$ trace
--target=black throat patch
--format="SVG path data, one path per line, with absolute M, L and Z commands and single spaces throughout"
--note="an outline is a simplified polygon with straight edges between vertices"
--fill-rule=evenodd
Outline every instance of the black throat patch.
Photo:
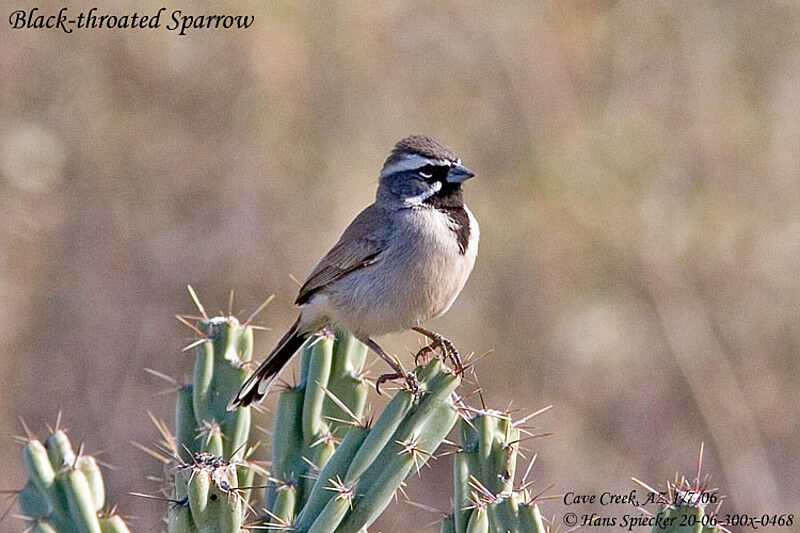
M 454 184 L 443 181 L 441 190 L 424 201 L 424 203 L 444 213 L 448 218 L 450 228 L 456 237 L 461 255 L 465 255 L 467 248 L 471 232 L 470 227 L 469 215 L 467 213 L 463 199 L 463 192 L 461 184 Z

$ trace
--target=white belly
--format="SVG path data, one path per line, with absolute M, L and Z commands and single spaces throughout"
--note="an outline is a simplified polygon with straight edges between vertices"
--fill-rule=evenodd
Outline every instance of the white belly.
M 377 336 L 421 325 L 432 318 L 440 316 L 448 310 L 463 288 L 473 267 L 477 253 L 479 234 L 478 224 L 469 210 L 470 238 L 466 250 L 461 254 L 454 234 L 448 226 L 448 216 L 433 209 L 413 209 L 404 215 L 415 219 L 399 222 L 404 228 L 415 228 L 414 232 L 404 231 L 402 238 L 392 239 L 375 263 L 348 275 L 314 296 L 304 308 L 303 315 L 315 315 L 327 324 L 352 332 L 358 337 Z

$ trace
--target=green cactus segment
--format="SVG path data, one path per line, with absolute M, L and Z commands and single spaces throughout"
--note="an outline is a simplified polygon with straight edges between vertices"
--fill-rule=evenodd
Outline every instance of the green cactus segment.
M 189 384 L 178 390 L 177 395 L 175 411 L 175 436 L 177 452 L 183 461 L 187 461 L 196 453 L 200 451 L 197 436 L 198 425 L 194 414 L 193 401 L 193 386 Z
M 688 503 L 684 505 L 675 505 L 662 507 L 658 513 L 658 518 L 650 531 L 653 533 L 718 533 L 723 530 L 715 526 L 707 525 L 703 525 L 705 512 L 705 505 L 698 503 L 694 505 Z M 705 522 L 709 521 L 706 517 Z
M 79 470 L 68 470 L 65 474 L 59 481 L 62 485 L 67 498 L 68 507 L 73 522 L 80 533 L 101 533 L 98 517 L 94 507 L 91 490 L 88 482 L 84 474 Z
M 239 489 L 239 495 L 243 502 L 249 502 L 252 490 L 249 488 L 254 485 L 256 470 L 251 466 L 245 464 L 237 465 L 237 474 L 238 484 L 236 485 Z
M 479 467 L 479 463 L 477 459 L 477 453 L 473 451 L 460 450 L 455 454 L 454 463 L 454 480 L 455 490 L 454 513 L 454 523 L 457 531 L 462 532 L 466 531 L 470 515 L 469 507 L 471 504 L 471 492 L 470 477 Z
M 103 508 L 105 501 L 105 490 L 101 471 L 94 457 L 90 456 L 81 456 L 76 462 L 77 469 L 82 472 L 86 479 L 91 493 L 94 510 L 99 511 Z
M 278 400 L 272 442 L 272 467 L 265 502 L 267 511 L 284 519 L 287 514 L 276 508 L 279 503 L 285 506 L 286 498 L 278 502 L 281 490 L 289 485 L 296 490 L 292 519 L 303 509 L 314 491 L 319 474 L 334 455 L 339 437 L 347 437 L 347 430 L 354 427 L 362 415 L 367 393 L 367 385 L 361 374 L 366 356 L 366 348 L 350 336 L 335 338 L 328 332 L 321 332 L 302 350 L 301 361 L 300 382 L 297 387 L 284 390 Z M 330 498 L 320 498 L 318 489 L 316 498 L 319 505 L 318 512 L 322 511 Z M 337 467 L 337 475 L 344 476 L 345 465 Z M 311 527 L 314 518 L 307 515 L 309 521 L 306 526 Z
M 193 517 L 198 516 L 205 513 L 208 503 L 209 492 L 211 483 L 211 479 L 209 471 L 202 469 L 197 469 L 190 467 L 182 472 L 183 482 L 186 483 L 189 505 Z
M 283 392 L 279 397 L 275 420 L 275 424 L 272 441 L 272 476 L 283 480 L 290 479 L 295 464 L 297 451 L 302 449 L 304 441 L 301 425 L 294 423 L 302 418 L 303 406 L 303 390 L 290 389 Z
M 538 533 L 546 533 L 547 529 L 544 524 L 541 514 L 536 504 L 528 503 L 523 503 L 519 505 L 518 515 L 519 513 L 519 531 L 523 532 Z
M 197 346 L 193 382 L 178 391 L 175 413 L 175 429 L 178 465 L 173 468 L 174 485 L 173 498 L 180 503 L 169 510 L 168 531 L 172 533 L 239 533 L 247 507 L 248 489 L 239 491 L 239 487 L 253 486 L 255 470 L 244 461 L 246 453 L 251 423 L 251 409 L 245 408 L 228 411 L 226 405 L 249 376 L 244 364 L 252 359 L 253 345 L 253 330 L 232 316 L 200 320 L 196 326 L 206 339 Z
M 46 499 L 51 506 L 55 506 L 60 505 L 60 501 L 56 496 L 56 491 L 54 483 L 56 474 L 48 456 L 46 448 L 37 440 L 31 440 L 26 443 L 23 452 L 23 458 L 31 480 L 39 491 Z
M 210 342 L 206 342 L 198 345 L 193 375 L 193 414 L 195 418 L 195 424 L 199 425 L 205 420 L 211 420 L 215 418 L 211 414 L 209 407 L 210 400 L 213 395 L 211 387 L 214 374 L 214 343 Z
M 272 455 L 272 468 L 270 474 L 271 480 L 267 489 L 266 502 L 266 508 L 274 512 L 273 506 L 277 495 L 276 491 L 278 486 L 293 480 L 295 485 L 299 483 L 299 474 L 297 470 L 299 458 L 299 451 L 303 449 L 303 442 L 302 426 L 298 423 L 302 417 L 303 405 L 303 391 L 299 389 L 287 389 L 280 394 L 276 411 L 271 451 Z
M 186 445 L 191 452 L 204 451 L 222 456 L 229 460 L 239 460 L 243 457 L 250 428 L 250 410 L 246 408 L 228 411 L 227 406 L 229 400 L 247 379 L 248 373 L 242 364 L 252 359 L 253 332 L 251 328 L 242 326 L 233 316 L 212 318 L 198 323 L 197 328 L 207 336 L 208 340 L 198 346 L 191 389 L 192 396 L 191 405 L 185 396 L 189 388 L 184 388 L 179 393 L 176 411 L 176 433 L 179 437 L 179 443 L 185 444 L 187 430 L 193 426 L 195 436 L 207 425 L 217 425 L 224 436 L 221 443 L 223 449 L 218 453 L 217 443 L 204 447 Z M 188 416 L 192 413 L 194 421 Z
M 517 458 L 520 433 L 508 414 L 492 410 L 485 410 L 460 424 L 461 451 L 457 452 L 454 461 L 454 481 L 455 487 L 453 525 L 455 533 L 466 533 L 474 531 L 486 531 L 490 533 L 545 533 L 546 529 L 538 508 L 525 487 L 516 490 L 513 485 Z
M 101 530 L 102 533 L 130 533 L 123 519 L 117 515 L 108 515 L 110 516 L 101 517 L 99 521 Z
M 704 511 L 702 507 L 682 506 L 678 507 L 667 507 L 662 510 L 663 519 L 658 521 L 652 528 L 652 533 L 701 533 L 704 531 L 702 521 Z
M 340 524 L 345 515 L 351 508 L 353 495 L 351 491 L 343 487 L 341 492 L 329 500 L 314 522 L 308 530 L 308 533 L 327 533 L 332 532 L 337 525 Z
M 406 397 L 409 393 L 401 391 L 386 408 L 357 453 L 344 482 L 345 490 L 353 489 L 355 493 L 352 503 L 352 511 L 348 512 L 337 529 L 336 533 L 355 533 L 371 525 L 391 502 L 397 490 L 405 479 L 424 465 L 455 424 L 458 415 L 450 399 L 451 394 L 460 382 L 459 378 L 446 371 L 437 359 L 417 372 L 422 394 L 418 401 L 409 404 Z M 376 450 L 365 450 L 373 444 L 381 446 Z M 381 435 L 382 430 L 392 436 Z
M 201 448 L 202 452 L 223 458 L 223 451 L 224 447 L 223 442 L 224 436 L 219 426 L 215 424 L 211 424 L 201 430 L 201 433 L 196 438 L 202 440 Z
M 75 454 L 71 444 L 65 432 L 61 430 L 57 430 L 48 437 L 45 442 L 47 453 L 53 468 L 57 470 L 66 465 L 72 465 L 75 460 Z
M 315 522 L 317 517 L 336 494 L 336 489 L 334 482 L 344 478 L 348 467 L 370 432 L 367 428 L 356 427 L 352 429 L 347 433 L 334 454 L 321 471 L 304 507 L 297 519 L 295 526 L 300 531 L 308 530 Z
M 168 523 L 168 532 L 173 533 L 195 532 L 200 533 L 239 533 L 243 519 L 244 508 L 242 500 L 237 493 L 238 475 L 236 466 L 218 457 L 205 453 L 195 454 L 190 464 L 179 465 L 175 472 L 176 495 L 186 494 L 180 501 L 185 503 L 171 508 Z
M 511 497 L 501 498 L 487 508 L 489 516 L 490 528 L 493 532 L 498 531 L 504 533 L 507 531 L 514 531 L 510 526 L 519 524 L 518 513 L 518 503 L 516 498 L 512 496 Z
M 225 437 L 223 440 L 223 456 L 232 460 L 239 460 L 243 459 L 246 449 L 251 423 L 251 410 L 248 408 L 241 408 L 229 413 L 221 425 L 221 430 Z
M 323 432 L 328 431 L 327 425 L 322 416 L 322 409 L 326 396 L 325 389 L 328 384 L 332 363 L 333 338 L 327 336 L 321 337 L 313 344 L 308 362 L 307 374 L 305 374 L 304 402 L 302 416 L 302 429 L 305 442 L 314 442 Z
M 489 533 L 489 517 L 486 508 L 482 507 L 478 507 L 472 512 L 466 529 L 466 533 Z
M 448 516 L 441 522 L 440 533 L 456 533 L 455 516 L 451 514 Z
M 203 515 L 192 515 L 201 533 L 218 533 L 222 532 L 239 533 L 243 520 L 243 505 L 237 495 L 226 488 L 224 484 L 212 485 L 208 496 L 209 502 Z M 228 488 L 234 486 L 229 484 Z
M 170 509 L 168 517 L 168 533 L 197 533 L 197 529 L 194 524 L 187 501 L 186 503 L 176 505 Z
M 344 336 L 340 335 L 334 340 L 332 366 L 327 388 L 329 392 L 347 406 L 352 413 L 346 412 L 328 396 L 325 400 L 322 415 L 327 421 L 333 434 L 341 438 L 351 426 L 350 419 L 351 413 L 359 419 L 362 415 L 366 404 L 369 387 L 363 375 L 363 370 L 368 349 L 365 345 L 350 335 Z
M 32 480 L 29 480 L 25 487 L 19 492 L 18 503 L 21 515 L 34 521 L 42 520 L 50 514 L 50 505 L 35 485 Z
M 374 461 L 390 441 L 395 432 L 413 406 L 415 396 L 411 392 L 400 389 L 385 408 L 367 437 L 363 445 L 358 451 L 349 467 L 345 477 L 345 483 L 352 483 L 361 476 Z
M 315 480 L 312 470 L 318 470 L 324 467 L 335 451 L 335 444 L 328 421 L 323 418 L 323 407 L 327 396 L 326 392 L 332 368 L 334 339 L 328 332 L 322 332 L 310 345 L 310 354 L 304 376 L 303 404 L 301 420 L 303 443 L 301 454 L 301 463 L 296 464 L 296 468 L 300 473 L 300 506 L 304 505 L 308 498 Z
M 101 510 L 105 504 L 105 489 L 101 472 L 95 459 L 87 455 L 76 455 L 65 432 L 57 429 L 45 441 L 45 445 L 35 439 L 28 440 L 23 450 L 23 457 L 29 476 L 29 480 L 19 495 L 19 506 L 30 531 L 69 533 L 95 533 L 129 531 L 123 520 L 115 515 L 102 515 Z M 103 529 L 102 524 L 113 519 L 113 529 Z
M 271 514 L 281 524 L 291 524 L 295 516 L 295 510 L 297 503 L 297 499 L 298 486 L 294 484 L 285 484 L 276 488 L 275 500 Z

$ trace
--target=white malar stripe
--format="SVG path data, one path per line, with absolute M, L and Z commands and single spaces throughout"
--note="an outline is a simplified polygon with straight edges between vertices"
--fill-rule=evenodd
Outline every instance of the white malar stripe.
M 404 199 L 404 204 L 409 207 L 420 206 L 429 198 L 431 197 L 441 190 L 443 184 L 439 181 L 435 181 L 437 182 L 432 183 L 429 189 L 416 196 Z
M 445 160 L 441 160 L 429 158 L 416 154 L 408 154 L 403 156 L 400 160 L 389 165 L 383 168 L 381 172 L 381 177 L 387 176 L 399 172 L 421 168 L 427 165 L 444 166 L 451 166 L 452 162 Z

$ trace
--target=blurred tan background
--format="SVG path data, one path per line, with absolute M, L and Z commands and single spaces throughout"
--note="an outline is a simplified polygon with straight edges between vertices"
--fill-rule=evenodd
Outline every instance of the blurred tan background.
M 165 6 L 195 14 L 219 12 L 255 14 L 255 25 L 248 31 L 196 31 L 184 37 L 165 31 L 11 31 L 6 22 L 10 10 L 27 7 L 5 2 L 0 33 L 0 430 L 0 489 L 23 485 L 20 448 L 11 442 L 21 416 L 40 433 L 62 408 L 72 436 L 118 468 L 105 474 L 111 497 L 135 522 L 136 531 L 156 531 L 165 505 L 128 496 L 128 491 L 152 492 L 159 466 L 128 443 L 156 440 L 146 411 L 171 419 L 172 398 L 155 395 L 166 386 L 143 371 L 147 366 L 177 377 L 189 375 L 193 357 L 179 350 L 192 336 L 172 316 L 194 309 L 184 286 L 190 282 L 211 311 L 226 308 L 229 289 L 236 290 L 234 310 L 246 315 L 272 292 L 277 296 L 260 321 L 274 330 L 256 337 L 262 357 L 293 319 L 294 277 L 303 278 L 357 212 L 372 200 L 379 168 L 393 142 L 412 131 L 433 134 L 451 144 L 478 175 L 465 194 L 482 227 L 481 253 L 470 283 L 450 313 L 433 325 L 467 351 L 496 351 L 478 366 L 488 404 L 527 411 L 555 404 L 535 425 L 556 435 L 524 444 L 539 453 L 535 486 L 557 483 L 550 493 L 629 492 L 632 474 L 654 484 L 692 469 L 701 440 L 706 442 L 706 470 L 729 498 L 723 509 L 753 514 L 798 512 L 800 488 L 800 151 L 800 7 L 793 1 L 752 2 L 571 1 L 331 3 L 275 1 L 265 2 L 182 2 Z M 451 458 L 442 458 L 408 487 L 410 498 L 443 509 L 449 508 Z M 436 531 L 437 515 L 398 502 L 374 531 Z M 412 334 L 383 339 L 406 363 L 420 341 Z M 134 1 L 96 4 L 105 12 L 156 11 L 161 4 Z M 562 517 L 564 506 L 544 503 L 544 514 Z M 0 529 L 19 532 L 21 525 L 8 517 Z M 63 4 L 47 1 L 37 6 L 55 13 Z M 75 11 L 96 5 L 67 3 Z

